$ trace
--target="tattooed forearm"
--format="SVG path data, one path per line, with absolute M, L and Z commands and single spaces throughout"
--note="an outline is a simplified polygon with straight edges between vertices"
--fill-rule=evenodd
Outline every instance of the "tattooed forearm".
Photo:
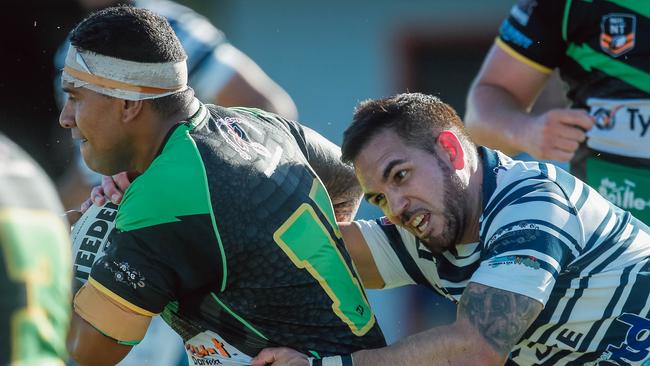
M 509 352 L 540 313 L 543 307 L 541 303 L 526 296 L 474 283 L 470 283 L 465 290 L 460 300 L 458 311 L 458 317 L 467 319 L 494 348 L 498 352 L 505 354 Z

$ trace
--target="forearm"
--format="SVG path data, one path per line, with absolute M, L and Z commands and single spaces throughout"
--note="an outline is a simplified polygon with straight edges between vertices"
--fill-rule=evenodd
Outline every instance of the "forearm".
M 526 150 L 524 136 L 533 117 L 528 114 L 529 106 L 525 106 L 506 90 L 498 86 L 489 84 L 478 84 L 473 87 L 468 97 L 467 110 L 465 117 L 466 126 L 476 143 L 500 150 L 509 155 L 513 155 Z
M 469 331 L 456 323 L 453 325 L 438 327 L 429 330 L 409 337 L 390 346 L 379 349 L 358 351 L 353 354 L 354 366 L 416 366 L 455 365 L 503 365 L 505 359 L 500 357 L 474 332 Z

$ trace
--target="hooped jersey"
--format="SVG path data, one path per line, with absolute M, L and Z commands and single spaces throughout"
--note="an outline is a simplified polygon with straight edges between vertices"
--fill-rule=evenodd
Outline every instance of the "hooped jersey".
M 540 71 L 550 73 L 552 69 L 558 68 L 562 79 L 567 82 L 569 87 L 568 96 L 574 107 L 587 109 L 596 118 L 596 124 L 588 134 L 587 143 L 582 145 L 572 161 L 572 172 L 582 179 L 586 178 L 585 167 L 588 157 L 594 156 L 630 166 L 650 168 L 650 2 L 646 0 L 520 0 L 512 7 L 509 17 L 502 23 L 497 44 L 501 49 Z
M 63 210 L 53 185 L 43 171 L 19 148 L 0 133 L 0 365 L 63 365 L 66 358 L 65 340 L 70 319 L 72 274 L 71 269 L 71 247 L 67 225 L 63 217 Z
M 646 365 L 650 357 L 650 342 L 646 336 L 650 331 L 650 228 L 606 200 L 590 187 L 552 164 L 516 161 L 489 149 L 482 148 L 484 178 L 483 189 L 483 211 L 480 221 L 480 240 L 476 243 L 456 246 L 456 250 L 434 255 L 412 234 L 384 219 L 357 222 L 387 288 L 410 284 L 421 284 L 456 302 L 468 283 L 473 282 L 527 296 L 544 304 L 544 309 L 510 354 L 510 362 L 520 365 L 588 365 L 611 366 Z
M 144 173 L 134 180 L 127 190 L 119 207 L 107 254 L 93 265 L 88 283 L 138 313 L 144 315 L 160 314 L 182 337 L 192 364 L 245 364 L 263 348 L 271 346 L 288 346 L 316 356 L 350 353 L 359 349 L 384 346 L 384 340 L 342 241 L 327 192 L 308 162 L 309 151 L 301 127 L 295 123 L 255 109 L 202 106 L 195 117 L 172 128 L 159 154 Z M 139 340 L 119 339 L 125 343 Z

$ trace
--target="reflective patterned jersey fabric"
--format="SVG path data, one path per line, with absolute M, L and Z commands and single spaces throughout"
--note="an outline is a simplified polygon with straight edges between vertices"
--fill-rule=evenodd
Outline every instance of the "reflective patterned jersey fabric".
M 0 133 L 0 365 L 62 365 L 66 356 L 65 339 L 70 318 L 71 302 L 71 246 L 67 228 L 62 216 L 63 210 L 52 184 L 43 171 L 14 144 Z
M 628 213 L 611 204 L 591 188 L 564 171 L 550 164 L 516 161 L 489 149 L 481 148 L 484 172 L 483 201 L 479 243 L 456 246 L 456 252 L 447 251 L 436 257 L 411 234 L 383 219 L 358 222 L 387 287 L 416 283 L 424 285 L 457 302 L 469 281 L 529 296 L 544 304 L 544 309 L 511 354 L 512 363 L 523 365 L 641 365 L 642 360 L 650 359 L 650 340 L 646 337 L 650 330 L 650 260 L 650 229 Z
M 265 347 L 284 345 L 315 355 L 339 354 L 384 345 L 384 340 L 341 239 L 327 192 L 307 162 L 308 151 L 300 125 L 254 109 L 202 106 L 198 113 L 188 122 L 177 125 L 169 134 L 162 150 L 147 170 L 130 185 L 119 208 L 108 254 L 93 265 L 89 283 L 120 297 L 122 301 L 143 314 L 159 313 L 183 337 L 192 364 L 207 364 L 215 357 L 225 364 L 245 362 Z
M 512 8 L 509 17 L 502 23 L 497 43 L 503 50 L 544 73 L 558 67 L 562 79 L 570 85 L 568 95 L 574 107 L 587 109 L 595 118 L 596 124 L 588 134 L 588 141 L 581 146 L 571 162 L 572 173 L 585 181 L 607 196 L 615 193 L 618 188 L 628 189 L 644 202 L 635 202 L 635 197 L 608 197 L 620 207 L 634 212 L 637 217 L 650 223 L 650 190 L 643 189 L 650 181 L 643 178 L 650 177 L 650 2 L 646 0 L 639 1 L 581 0 L 520 0 Z M 620 166 L 631 168 L 619 173 L 620 179 L 613 178 L 601 170 L 616 170 Z M 634 183 L 635 187 L 626 184 L 623 177 Z M 589 174 L 591 168 L 602 172 Z M 617 187 L 610 187 L 614 183 Z

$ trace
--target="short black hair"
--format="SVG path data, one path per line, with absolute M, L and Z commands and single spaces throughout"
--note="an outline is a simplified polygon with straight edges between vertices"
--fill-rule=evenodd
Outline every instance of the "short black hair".
M 451 130 L 456 133 L 463 143 L 475 146 L 468 134 L 461 119 L 453 108 L 436 97 L 419 93 L 405 93 L 386 98 L 362 101 L 356 108 L 351 125 L 345 130 L 342 145 L 342 160 L 347 163 L 353 163 L 362 149 L 377 134 L 387 129 L 392 130 L 406 142 L 411 145 L 434 153 L 435 140 L 433 136 L 444 130 Z
M 163 17 L 145 9 L 128 6 L 118 6 L 101 10 L 92 14 L 78 24 L 71 33 L 70 41 L 72 45 L 80 49 L 126 60 L 151 63 L 168 62 L 177 62 L 185 59 L 186 55 L 181 44 L 167 20 Z
M 92 14 L 77 25 L 73 30 L 70 37 L 72 45 L 80 49 L 130 61 L 153 63 L 170 62 L 179 62 L 186 59 L 186 54 L 181 44 L 169 23 L 164 17 L 145 9 L 125 5 L 103 9 Z M 178 111 L 189 106 L 193 100 L 194 94 L 191 88 L 187 90 L 167 96 L 150 100 L 152 107 L 162 116 L 172 115 Z

